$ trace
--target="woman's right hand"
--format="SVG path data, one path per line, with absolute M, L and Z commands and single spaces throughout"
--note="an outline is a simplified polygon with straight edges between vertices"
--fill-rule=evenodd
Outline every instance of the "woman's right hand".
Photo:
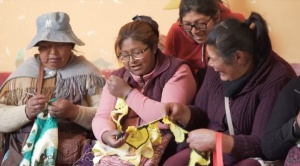
M 171 121 L 175 122 L 179 122 L 183 125 L 187 125 L 190 119 L 191 114 L 190 111 L 189 107 L 185 105 L 177 103 L 165 103 L 164 106 L 163 110 L 164 114 L 168 116 Z
M 36 118 L 37 114 L 44 110 L 46 107 L 46 105 L 48 101 L 49 100 L 47 96 L 43 95 L 36 95 L 32 97 L 27 101 L 25 109 L 25 112 L 27 116 L 30 120 L 32 120 Z
M 125 143 L 128 136 L 128 134 L 125 134 L 117 130 L 111 130 L 104 132 L 102 135 L 102 140 L 103 142 L 111 147 L 115 148 L 119 148 L 120 147 Z

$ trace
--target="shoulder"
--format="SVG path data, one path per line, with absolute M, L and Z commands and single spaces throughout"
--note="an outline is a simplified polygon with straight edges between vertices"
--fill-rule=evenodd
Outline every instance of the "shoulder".
M 274 74 L 278 75 L 280 77 L 294 78 L 296 75 L 295 71 L 294 70 L 290 64 L 277 54 L 276 53 L 272 51 L 270 55 L 274 59 L 272 64 L 270 65 L 273 65 Z
M 299 94 L 300 96 L 300 76 L 293 78 L 285 85 L 284 89 L 286 90 L 290 90 L 297 91 Z

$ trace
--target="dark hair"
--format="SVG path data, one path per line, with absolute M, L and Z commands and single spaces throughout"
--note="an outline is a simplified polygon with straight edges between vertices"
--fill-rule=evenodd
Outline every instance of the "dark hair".
M 135 16 L 134 18 L 133 16 L 133 21 L 128 23 L 121 27 L 117 39 L 115 43 L 115 52 L 117 56 L 120 50 L 120 47 L 123 41 L 128 38 L 131 38 L 137 41 L 141 41 L 151 49 L 153 49 L 154 44 L 157 48 L 158 47 L 159 37 L 159 33 L 158 26 L 157 22 L 152 19 L 151 17 L 147 16 Z
M 219 5 L 217 0 L 181 0 L 179 7 L 179 19 L 182 20 L 182 19 L 186 14 L 187 13 L 191 11 L 195 11 L 197 13 L 202 14 L 208 16 L 215 16 L 220 9 Z
M 259 62 L 267 57 L 269 53 L 272 49 L 270 38 L 268 32 L 266 21 L 262 17 L 259 13 L 252 12 L 249 17 L 244 23 L 236 19 L 231 18 L 223 21 L 216 25 L 207 36 L 206 43 L 215 47 L 227 63 L 231 63 L 231 58 L 234 53 L 239 50 L 247 52 L 251 54 L 256 62 Z

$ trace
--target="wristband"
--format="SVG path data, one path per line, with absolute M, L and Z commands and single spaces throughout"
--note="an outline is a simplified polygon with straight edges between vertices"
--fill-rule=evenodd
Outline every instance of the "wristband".
M 133 90 L 133 88 L 132 88 L 126 93 L 128 94 L 126 94 L 124 99 L 127 100 L 128 97 Z

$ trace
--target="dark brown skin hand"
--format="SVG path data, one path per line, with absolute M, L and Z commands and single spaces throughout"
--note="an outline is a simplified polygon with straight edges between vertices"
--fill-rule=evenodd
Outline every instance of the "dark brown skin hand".
M 188 125 L 187 124 L 189 121 L 191 114 L 189 108 L 185 105 L 177 103 L 166 103 L 164 104 L 163 113 L 164 111 L 165 115 L 168 115 L 170 120 L 174 122 L 179 122 L 184 125 Z
M 47 96 L 43 95 L 35 95 L 29 99 L 26 104 L 25 111 L 26 114 L 29 119 L 32 120 L 36 118 L 37 114 L 38 114 L 42 111 L 46 109 L 47 103 L 49 99 Z
M 188 135 L 187 142 L 188 144 L 189 142 L 189 147 L 192 149 L 196 150 L 198 152 L 202 152 L 210 150 L 214 150 L 215 149 L 216 141 L 216 132 L 212 130 L 206 129 L 199 129 L 191 131 Z
M 74 104 L 67 100 L 62 98 L 60 98 L 55 101 L 50 103 L 49 102 L 48 108 L 50 115 L 57 118 L 61 118 L 70 119 L 71 121 L 75 120 L 78 115 L 79 111 L 79 106 Z
M 121 98 L 125 98 L 125 95 L 133 88 L 131 87 L 130 87 L 126 81 L 119 77 L 118 77 L 111 75 L 107 81 L 106 84 L 111 95 L 113 95 L 113 96 Z
M 125 143 L 128 136 L 128 134 L 126 133 L 119 138 L 117 137 L 121 134 L 123 134 L 123 133 L 117 130 L 111 130 L 104 132 L 102 135 L 102 141 L 111 147 L 115 148 L 119 148 L 120 147 Z

